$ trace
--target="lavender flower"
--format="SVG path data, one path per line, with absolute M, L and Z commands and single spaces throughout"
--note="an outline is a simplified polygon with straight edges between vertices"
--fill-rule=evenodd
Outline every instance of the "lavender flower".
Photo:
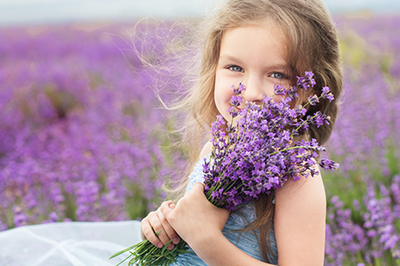
M 314 94 L 314 95 L 308 97 L 309 104 L 312 105 L 316 105 L 319 101 L 319 100 L 318 96 Z
M 239 95 L 240 94 L 245 90 L 245 87 L 241 82 L 238 87 L 235 87 L 235 85 L 232 85 L 233 92 L 235 95 Z
M 298 87 L 303 89 L 306 90 L 311 87 L 311 88 L 316 84 L 314 79 L 312 78 L 314 75 L 314 73 L 310 72 L 305 72 L 305 76 L 303 77 L 297 77 L 297 83 Z
M 323 99 L 328 99 L 329 101 L 333 101 L 334 97 L 332 93 L 330 91 L 329 87 L 323 87 L 321 96 L 322 96 Z
M 334 161 L 327 159 L 329 158 L 325 158 L 320 160 L 320 165 L 323 169 L 327 170 L 338 169 L 339 165 L 339 164 L 334 162 Z

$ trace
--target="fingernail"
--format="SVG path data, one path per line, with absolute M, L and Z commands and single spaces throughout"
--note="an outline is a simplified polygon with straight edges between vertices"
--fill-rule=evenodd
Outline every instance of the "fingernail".
M 158 248 L 162 248 L 163 246 L 163 244 L 162 243 L 158 243 L 157 246 Z
M 181 241 L 180 240 L 178 237 L 175 237 L 172 242 L 172 243 L 177 244 Z
M 174 247 L 174 245 L 173 244 L 169 244 L 167 248 L 168 250 L 172 250 Z

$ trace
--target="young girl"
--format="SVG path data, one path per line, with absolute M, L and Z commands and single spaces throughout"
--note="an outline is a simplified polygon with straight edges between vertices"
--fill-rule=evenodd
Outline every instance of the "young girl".
M 274 84 L 289 86 L 295 84 L 297 76 L 303 76 L 305 71 L 312 71 L 317 84 L 313 89 L 300 94 L 296 104 L 304 104 L 310 94 L 320 94 L 322 87 L 328 86 L 337 100 L 341 92 L 342 78 L 337 39 L 335 28 L 321 0 L 228 0 L 210 22 L 206 30 L 199 79 L 196 85 L 181 106 L 185 107 L 188 115 L 186 133 L 188 143 L 192 150 L 193 173 L 182 183 L 186 188 L 186 194 L 175 204 L 170 201 L 164 202 L 157 211 L 151 213 L 141 222 L 141 235 L 160 248 L 172 240 L 169 249 L 179 242 L 180 238 L 184 239 L 196 254 L 182 254 L 174 265 L 308 265 L 323 265 L 324 255 L 326 201 L 322 179 L 320 175 L 295 181 L 289 180 L 284 187 L 233 213 L 215 207 L 207 201 L 204 195 L 202 181 L 202 159 L 211 152 L 211 143 L 207 142 L 199 154 L 202 137 L 219 113 L 228 121 L 231 121 L 227 111 L 232 93 L 232 85 L 245 84 L 246 90 L 241 94 L 247 102 L 261 103 L 264 95 L 271 96 L 274 91 Z M 318 128 L 312 126 L 308 133 L 299 137 L 306 139 L 315 138 L 322 145 L 328 140 L 334 124 L 338 109 L 336 101 L 322 101 L 317 105 L 309 108 L 307 115 L 319 110 L 331 117 L 331 123 Z M 153 233 L 152 226 L 156 232 L 161 231 L 158 237 Z

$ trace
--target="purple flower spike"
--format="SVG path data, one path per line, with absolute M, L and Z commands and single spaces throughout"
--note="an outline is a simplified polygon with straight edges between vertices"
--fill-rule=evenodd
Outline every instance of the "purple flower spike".
M 237 88 L 233 85 L 232 86 L 233 92 L 235 95 L 239 95 L 240 94 L 246 89 L 244 85 L 243 85 L 241 82 Z
M 288 91 L 287 89 L 287 94 L 289 98 L 293 99 L 297 99 L 298 95 L 297 90 L 297 86 L 292 86 Z
M 310 70 L 310 72 L 305 72 L 305 76 L 303 77 L 297 77 L 297 86 L 302 89 L 307 90 L 307 88 L 312 87 L 316 84 L 314 79 L 312 77 L 314 76 L 314 72 L 313 74 Z
M 238 96 L 234 95 L 231 97 L 231 101 L 230 102 L 232 106 L 237 107 L 243 102 L 243 100 L 241 96 Z
M 309 101 L 310 105 L 314 105 L 313 106 L 317 104 L 319 101 L 319 100 L 318 96 L 314 94 L 314 95 L 308 97 L 308 103 Z
M 331 171 L 335 170 L 339 168 L 339 164 L 334 162 L 335 161 L 330 160 L 326 158 L 323 159 L 322 158 L 319 164 L 324 170 L 331 170 Z
M 329 88 L 330 87 L 323 87 L 321 97 L 324 99 L 329 99 L 327 100 L 332 101 L 334 100 L 334 96 L 331 92 Z
M 274 85 L 274 90 L 276 95 L 286 95 L 287 93 L 287 91 L 285 87 L 281 85 L 277 84 Z

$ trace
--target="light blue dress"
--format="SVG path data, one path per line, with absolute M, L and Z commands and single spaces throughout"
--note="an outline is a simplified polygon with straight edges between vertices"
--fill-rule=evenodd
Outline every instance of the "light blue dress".
M 239 210 L 231 213 L 227 221 L 223 230 L 224 234 L 228 240 L 240 249 L 249 255 L 261 261 L 265 261 L 261 256 L 257 238 L 255 234 L 259 232 L 248 231 L 242 232 L 232 231 L 243 229 L 250 222 L 254 221 L 256 217 L 254 204 L 248 204 Z M 179 256 L 176 263 L 171 264 L 171 266 L 203 265 L 206 265 L 196 254 L 188 253 Z M 202 158 L 195 166 L 193 171 L 189 177 L 189 183 L 186 192 L 190 190 L 195 182 L 202 182 L 204 181 L 202 169 L 203 160 Z M 272 230 L 270 238 L 271 242 L 271 247 L 274 253 L 278 255 L 277 250 L 275 235 L 274 231 Z M 273 258 L 271 257 L 272 263 L 277 265 L 277 258 Z

